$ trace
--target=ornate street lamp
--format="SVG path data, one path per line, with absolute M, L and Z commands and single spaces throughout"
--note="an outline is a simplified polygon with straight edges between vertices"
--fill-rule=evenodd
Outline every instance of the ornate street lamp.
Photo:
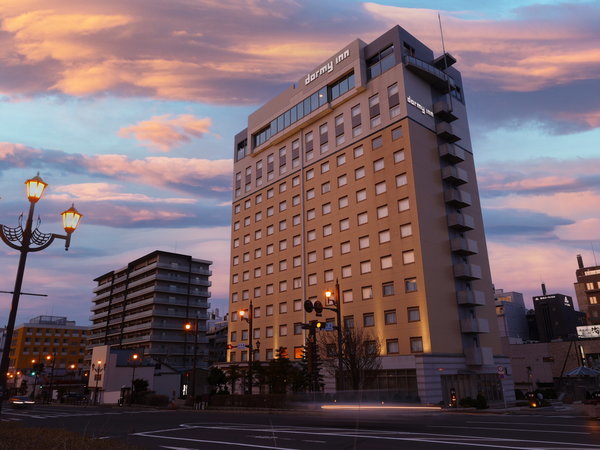
M 140 356 L 136 353 L 135 353 L 131 355 L 130 361 L 132 362 L 133 368 L 131 382 L 131 384 L 130 405 L 132 405 L 133 401 L 134 393 L 134 382 L 136 366 L 136 362 L 138 361 L 139 357 Z
M 100 380 L 102 375 L 101 374 L 105 369 L 106 368 L 106 364 L 102 365 L 102 361 L 98 360 L 96 366 L 93 362 L 91 368 L 95 375 L 95 388 L 93 404 L 96 405 L 98 404 L 98 399 L 99 389 L 98 384 Z
M 248 350 L 248 376 L 249 380 L 248 385 L 248 394 L 252 395 L 253 381 L 252 365 L 254 354 L 254 350 L 252 342 L 253 324 L 253 304 L 251 299 L 249 304 L 248 315 L 246 318 L 246 311 L 241 309 L 238 313 L 242 321 L 246 321 L 249 325 L 248 336 L 248 342 L 247 346 Z
M 17 271 L 8 323 L 6 327 L 5 343 L 0 364 L 0 399 L 4 398 L 6 390 L 7 374 L 10 360 L 9 356 L 23 280 L 25 266 L 28 253 L 40 251 L 50 246 L 56 238 L 65 240 L 65 251 L 69 248 L 71 236 L 77 227 L 82 216 L 73 206 L 62 213 L 64 227 L 66 235 L 42 233 L 39 229 L 40 222 L 39 217 L 34 230 L 33 221 L 35 205 L 40 199 L 47 185 L 38 174 L 34 177 L 25 181 L 27 197 L 30 203 L 28 215 L 24 230 L 22 226 L 22 215 L 19 219 L 19 224 L 16 228 L 0 225 L 0 237 L 6 245 L 20 252 L 20 256 Z
M 198 317 L 196 317 L 193 322 L 187 322 L 184 326 L 185 331 L 191 332 L 192 330 L 194 333 L 194 346 L 192 362 L 192 374 L 191 391 L 191 395 L 192 401 L 195 406 L 196 402 L 196 381 L 197 359 L 197 347 L 198 343 L 199 323 Z

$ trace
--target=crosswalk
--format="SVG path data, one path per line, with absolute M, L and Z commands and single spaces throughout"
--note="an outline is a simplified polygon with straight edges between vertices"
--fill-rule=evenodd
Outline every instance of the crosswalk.
M 71 417 L 100 416 L 113 416 L 135 414 L 159 413 L 163 411 L 155 410 L 135 410 L 135 411 L 116 409 L 104 410 L 97 410 L 99 409 L 89 410 L 83 409 L 79 410 L 55 408 L 56 407 L 42 407 L 40 408 L 33 408 L 25 410 L 20 410 L 7 408 L 3 408 L 1 413 L 0 422 L 12 422 L 30 419 L 47 419 Z

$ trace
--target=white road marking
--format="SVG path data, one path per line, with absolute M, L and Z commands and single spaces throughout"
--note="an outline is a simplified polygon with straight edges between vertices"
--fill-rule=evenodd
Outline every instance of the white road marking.
M 450 428 L 454 429 L 487 430 L 510 431 L 538 432 L 536 433 L 548 433 L 571 434 L 581 434 L 588 435 L 592 433 L 587 432 L 565 431 L 556 431 L 541 429 L 533 429 L 511 428 L 490 427 L 460 426 L 435 426 L 431 425 L 428 427 L 435 428 Z
M 505 424 L 512 425 L 510 424 L 523 425 L 547 425 L 553 427 L 572 427 L 587 428 L 587 425 L 559 424 L 552 423 L 552 424 L 548 423 L 538 422 L 520 422 L 516 423 L 512 422 L 492 421 L 467 421 L 467 423 L 482 424 Z
M 154 438 L 161 439 L 178 440 L 189 441 L 199 443 L 206 443 L 227 445 L 267 449 L 276 450 L 301 450 L 301 449 L 281 447 L 279 446 L 275 447 L 235 442 L 224 441 L 208 440 L 188 438 L 177 437 L 161 436 L 157 436 L 150 433 L 154 432 L 144 432 L 140 433 L 135 433 L 132 435 Z

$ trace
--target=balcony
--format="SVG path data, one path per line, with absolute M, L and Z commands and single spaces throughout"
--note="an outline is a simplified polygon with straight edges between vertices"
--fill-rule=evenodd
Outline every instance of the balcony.
M 464 348 L 465 360 L 466 364 L 471 366 L 494 365 L 493 355 L 493 351 L 491 347 L 478 347 L 474 348 Z
M 454 264 L 454 277 L 465 280 L 475 280 L 481 278 L 481 270 L 480 266 L 472 264 L 464 263 Z
M 454 166 L 447 166 L 442 169 L 442 178 L 446 181 L 454 185 L 460 185 L 464 184 L 468 182 L 468 175 L 467 171 L 461 168 Z
M 448 215 L 448 226 L 453 229 L 460 232 L 472 230 L 475 228 L 474 220 L 472 216 L 465 214 L 453 213 Z
M 451 240 L 451 248 L 452 252 L 462 255 L 470 255 L 478 253 L 478 246 L 476 241 L 471 239 L 461 238 L 455 238 Z
M 465 319 L 461 319 L 460 321 L 461 333 L 489 333 L 489 324 L 487 319 L 479 318 L 467 318 Z
M 454 80 L 445 73 L 429 63 L 426 62 L 412 56 L 405 56 L 404 61 L 408 69 L 430 84 L 442 93 L 447 93 L 456 88 Z
M 444 199 L 446 203 L 452 206 L 459 208 L 464 208 L 470 206 L 472 203 L 471 195 L 467 192 L 459 189 L 452 189 L 444 192 Z
M 456 135 L 451 124 L 447 122 L 437 122 L 436 125 L 436 134 L 441 138 L 448 142 L 453 143 L 461 139 L 458 135 Z
M 439 156 L 449 162 L 454 164 L 462 162 L 465 160 L 465 151 L 459 147 L 448 143 L 444 143 L 439 146 Z
M 485 305 L 485 296 L 483 292 L 475 290 L 476 291 L 466 290 L 458 290 L 457 293 L 457 304 L 464 306 L 481 306 Z
M 433 112 L 436 117 L 446 122 L 453 122 L 459 118 L 453 114 L 451 105 L 447 101 L 443 100 L 434 104 L 433 108 Z

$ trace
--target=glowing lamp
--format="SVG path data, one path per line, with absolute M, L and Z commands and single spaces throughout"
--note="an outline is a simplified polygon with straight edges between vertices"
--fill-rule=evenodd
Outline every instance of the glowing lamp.
M 242 310 L 240 311 L 239 312 L 239 316 L 243 318 L 245 314 L 245 312 L 246 311 Z
M 139 355 L 137 354 L 133 354 L 132 357 L 135 361 L 136 360 L 139 358 Z
M 26 189 L 26 195 L 30 202 L 35 203 L 40 199 L 44 191 L 48 184 L 44 182 L 38 174 L 34 177 L 25 181 Z
M 77 227 L 82 216 L 75 208 L 73 203 L 70 208 L 62 212 L 61 214 L 63 221 L 63 226 L 67 234 L 70 234 L 75 231 Z

